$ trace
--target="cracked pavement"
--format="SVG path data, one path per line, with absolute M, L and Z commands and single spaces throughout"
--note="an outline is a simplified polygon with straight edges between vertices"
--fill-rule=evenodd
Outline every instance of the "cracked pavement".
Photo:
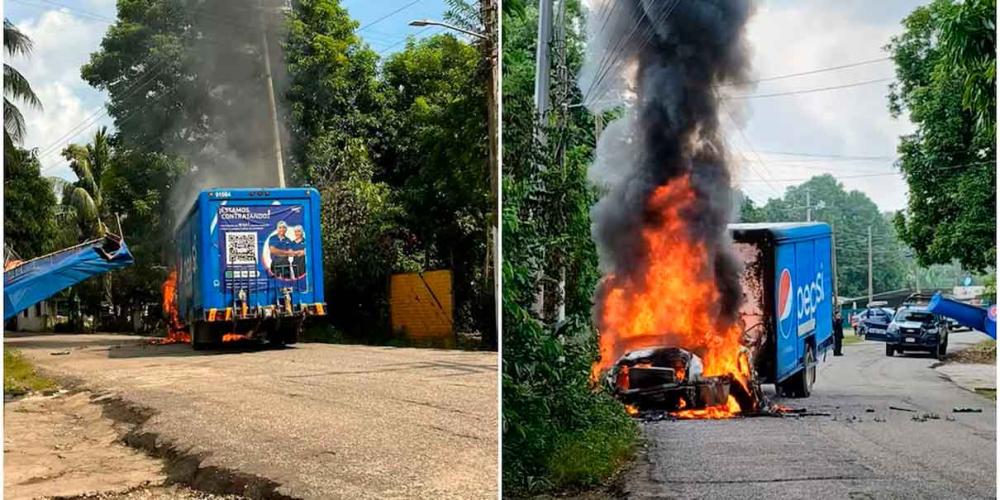
M 187 344 L 149 345 L 147 338 L 112 335 L 7 335 L 6 345 L 20 349 L 41 368 L 53 374 L 77 380 L 81 385 L 98 393 L 109 393 L 156 412 L 139 428 L 186 455 L 202 457 L 200 467 L 228 469 L 279 483 L 277 493 L 297 498 L 497 498 L 497 353 L 343 345 L 299 344 L 286 349 L 234 347 L 219 351 L 194 352 Z

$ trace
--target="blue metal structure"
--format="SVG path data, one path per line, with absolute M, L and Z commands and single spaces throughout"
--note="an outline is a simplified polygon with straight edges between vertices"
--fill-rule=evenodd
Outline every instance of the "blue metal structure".
M 996 340 L 996 305 L 992 305 L 989 309 L 979 307 L 943 297 L 939 291 L 932 298 L 928 304 L 928 310 L 933 313 L 953 318 L 961 324 L 972 329 L 984 332 Z
M 198 348 L 217 342 L 224 333 L 238 333 L 253 336 L 264 336 L 276 343 L 296 342 L 303 319 L 307 316 L 325 314 L 320 218 L 320 198 L 317 190 L 310 188 L 221 188 L 202 191 L 175 233 L 176 251 L 174 266 L 178 273 L 176 292 L 180 320 L 190 329 L 193 347 Z
M 745 291 L 752 316 L 764 330 L 765 341 L 756 363 L 762 382 L 773 383 L 784 392 L 799 396 L 808 396 L 815 377 L 815 364 L 822 354 L 833 346 L 833 320 L 835 289 L 835 272 L 832 261 L 832 239 L 830 227 L 823 223 L 764 223 L 760 224 L 734 224 L 729 226 L 733 239 L 745 260 Z
M 51 297 L 60 291 L 95 276 L 133 264 L 134 259 L 127 246 L 120 237 L 110 234 L 102 238 L 88 241 L 79 245 L 24 262 L 4 272 L 4 320 L 6 321 L 35 304 Z

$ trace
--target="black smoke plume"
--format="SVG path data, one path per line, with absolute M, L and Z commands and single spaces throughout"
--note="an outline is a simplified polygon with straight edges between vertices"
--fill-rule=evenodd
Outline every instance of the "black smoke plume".
M 625 116 L 609 125 L 599 140 L 596 160 L 588 175 L 603 193 L 591 211 L 592 236 L 598 248 L 602 275 L 640 283 L 648 260 L 641 230 L 656 225 L 657 212 L 649 209 L 649 198 L 655 189 L 688 174 L 696 197 L 685 217 L 692 241 L 702 242 L 709 253 L 710 270 L 720 293 L 719 320 L 731 324 L 736 321 L 742 297 L 739 264 L 730 253 L 727 226 L 731 212 L 731 178 L 720 120 L 721 104 L 720 87 L 749 79 L 749 56 L 744 30 L 754 8 L 749 0 L 594 0 L 588 22 L 588 58 L 581 77 L 581 87 L 588 95 L 587 107 L 596 112 L 626 101 Z M 597 291 L 595 316 L 600 320 L 604 293 L 610 283 L 606 280 Z

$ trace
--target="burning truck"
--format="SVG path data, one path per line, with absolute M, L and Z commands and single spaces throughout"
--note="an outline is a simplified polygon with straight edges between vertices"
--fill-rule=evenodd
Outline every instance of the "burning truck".
M 196 350 L 222 342 L 240 339 L 257 339 L 280 345 L 296 343 L 304 321 L 308 317 L 325 315 L 320 226 L 320 198 L 317 190 L 310 188 L 228 188 L 202 191 L 175 232 L 174 268 L 163 288 L 165 309 L 168 319 L 168 341 L 189 341 Z
M 599 360 L 591 367 L 594 382 L 603 381 L 636 412 L 640 405 L 663 408 L 680 417 L 703 418 L 723 417 L 768 409 L 759 384 L 773 382 L 785 395 L 808 396 L 815 377 L 815 363 L 832 343 L 833 275 L 829 227 L 823 224 L 732 225 L 735 155 L 729 154 L 725 116 L 738 128 L 739 105 L 754 83 L 746 28 L 756 6 L 751 0 L 589 0 L 587 58 L 580 75 L 588 109 L 597 115 L 624 103 L 624 114 L 603 129 L 588 176 L 601 195 L 590 214 L 602 277 L 595 292 L 593 318 L 599 334 Z
M 668 333 L 637 337 L 625 349 L 629 350 L 605 371 L 604 382 L 613 394 L 635 411 L 642 409 L 664 409 L 679 417 L 723 417 L 767 409 L 768 404 L 760 388 L 763 383 L 774 383 L 777 393 L 793 397 L 808 397 L 815 381 L 816 363 L 832 346 L 834 271 L 830 229 L 826 224 L 782 223 L 778 224 L 735 224 L 729 226 L 735 252 L 742 258 L 744 270 L 741 282 L 744 293 L 740 314 L 738 342 L 728 347 L 735 350 L 736 365 L 727 373 L 708 375 L 702 356 L 712 359 L 726 358 L 710 351 L 711 346 L 694 346 L 690 351 L 675 345 L 661 344 L 672 339 L 687 346 L 692 344 Z

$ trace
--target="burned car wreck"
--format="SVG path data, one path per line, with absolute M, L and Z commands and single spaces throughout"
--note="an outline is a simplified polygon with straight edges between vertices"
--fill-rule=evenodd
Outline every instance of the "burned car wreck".
M 743 409 L 756 408 L 754 396 L 731 375 L 705 376 L 702 360 L 697 354 L 677 347 L 660 347 L 633 351 L 621 357 L 606 374 L 605 382 L 613 396 L 627 405 L 631 405 L 641 411 L 671 411 L 703 408 L 724 405 L 732 395 Z

